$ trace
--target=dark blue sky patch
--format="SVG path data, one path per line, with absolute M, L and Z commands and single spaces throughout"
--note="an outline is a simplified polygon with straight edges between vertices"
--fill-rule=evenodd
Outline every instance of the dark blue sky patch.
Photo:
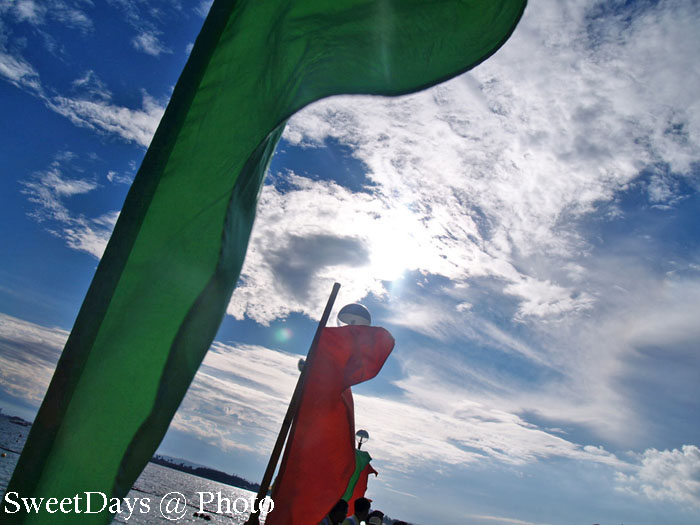
M 286 171 L 290 171 L 313 180 L 322 181 L 331 181 L 354 192 L 371 193 L 371 188 L 376 185 L 366 177 L 368 169 L 364 162 L 353 156 L 353 149 L 349 146 L 339 143 L 335 138 L 326 138 L 323 147 L 304 147 L 293 145 L 282 139 L 278 145 L 270 166 L 270 171 L 275 174 Z M 288 190 L 289 186 L 284 184 L 283 180 L 278 177 L 270 180 L 280 192 Z
M 594 249 L 621 255 L 632 255 L 628 252 L 640 244 L 646 246 L 651 253 L 663 253 L 665 257 L 655 257 L 650 263 L 656 261 L 658 271 L 668 271 L 676 268 L 668 266 L 671 260 L 676 262 L 692 260 L 700 253 L 700 222 L 697 217 L 700 206 L 700 192 L 695 186 L 698 169 L 696 164 L 690 178 L 672 173 L 667 165 L 660 164 L 651 168 L 645 169 L 626 191 L 620 192 L 614 201 L 601 206 L 595 217 L 585 225 L 586 236 L 594 241 Z M 673 198 L 669 202 L 657 201 L 652 197 L 658 192 L 658 185 L 666 185 L 672 190 Z
M 267 327 L 249 320 L 239 321 L 230 316 L 225 316 L 215 339 L 228 344 L 241 344 L 260 345 L 265 347 L 303 355 L 307 354 L 318 323 L 299 313 L 291 313 L 286 318 L 273 321 Z M 282 332 L 287 336 L 282 338 L 276 335 Z M 318 308 L 321 313 L 324 305 L 320 304 Z M 334 322 L 329 321 L 328 326 L 335 326 Z

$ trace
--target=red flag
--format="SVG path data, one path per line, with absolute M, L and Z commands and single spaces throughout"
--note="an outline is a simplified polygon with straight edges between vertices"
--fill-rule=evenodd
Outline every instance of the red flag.
M 367 489 L 368 480 L 368 476 L 371 474 L 378 475 L 378 472 L 370 465 L 372 464 L 367 464 L 361 473 L 355 486 L 351 499 L 349 503 L 349 510 L 348 514 L 351 515 L 355 514 L 354 502 L 357 498 L 364 497 Z
M 292 426 L 273 493 L 274 510 L 267 515 L 266 525 L 304 525 L 317 524 L 344 493 L 355 468 L 354 435 L 354 409 L 350 386 L 369 380 L 377 375 L 394 346 L 394 338 L 384 328 L 365 326 L 347 326 L 339 328 L 324 328 L 308 371 L 298 413 Z

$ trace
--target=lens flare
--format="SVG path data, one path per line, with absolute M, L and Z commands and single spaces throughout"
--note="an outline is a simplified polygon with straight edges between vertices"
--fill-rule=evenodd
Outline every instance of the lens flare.
M 283 343 L 289 341 L 292 337 L 292 331 L 288 328 L 284 327 L 275 330 L 274 335 L 275 340 L 279 343 Z

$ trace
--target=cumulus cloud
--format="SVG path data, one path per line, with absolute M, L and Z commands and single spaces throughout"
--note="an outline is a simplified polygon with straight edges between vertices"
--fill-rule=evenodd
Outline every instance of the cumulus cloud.
M 112 134 L 145 147 L 149 145 L 165 109 L 164 103 L 155 99 L 144 90 L 141 91 L 142 104 L 140 109 L 117 105 L 112 102 L 112 94 L 104 83 L 93 70 L 88 70 L 72 82 L 73 92 L 69 95 L 43 95 L 43 99 L 48 108 L 67 118 L 76 125 L 92 129 L 99 132 Z
M 83 217 L 77 217 L 72 219 L 64 225 L 60 231 L 55 231 L 55 234 L 65 239 L 67 244 L 70 248 L 88 253 L 98 259 L 100 259 L 108 242 L 119 215 L 119 211 L 113 211 L 91 219 L 87 219 Z
M 517 296 L 523 299 L 519 308 L 519 315 L 526 316 L 548 317 L 559 314 L 574 312 L 591 308 L 594 298 L 586 292 L 578 292 L 571 288 L 565 288 L 547 281 L 539 281 L 529 276 L 524 276 L 519 280 L 509 284 L 502 290 L 506 293 Z
M 302 311 L 311 317 L 316 315 L 317 304 L 323 304 L 334 279 L 341 271 L 348 285 L 344 290 L 344 296 L 364 296 L 370 291 L 381 293 L 382 289 L 372 282 L 367 290 L 367 280 L 361 277 L 367 266 L 372 264 L 370 249 L 366 246 L 367 240 L 360 232 L 380 229 L 382 233 L 381 239 L 388 240 L 391 234 L 386 225 L 372 218 L 382 213 L 382 204 L 368 196 L 360 197 L 333 183 L 313 183 L 307 179 L 290 174 L 287 179 L 296 187 L 283 193 L 270 184 L 264 187 L 259 204 L 260 216 L 256 223 L 244 267 L 243 276 L 234 293 L 228 309 L 229 314 L 241 320 L 245 315 L 263 324 L 287 315 L 292 311 Z M 271 298 L 268 294 L 278 297 L 267 302 L 264 297 Z M 295 228 L 290 232 L 288 225 L 293 223 Z
M 112 94 L 104 83 L 91 69 L 72 82 L 73 92 L 70 96 L 65 95 L 43 96 L 44 101 L 48 108 L 67 118 L 76 125 L 92 129 L 99 132 L 113 134 L 146 147 L 148 146 L 164 112 L 165 108 L 164 104 L 156 100 L 142 89 L 142 107 L 138 109 L 117 105 L 111 101 Z
M 648 449 L 644 453 L 636 456 L 640 463 L 638 470 L 631 474 L 618 473 L 617 477 L 618 489 L 646 497 L 652 500 L 667 501 L 700 509 L 700 449 L 693 445 L 683 445 L 681 449 L 665 450 Z

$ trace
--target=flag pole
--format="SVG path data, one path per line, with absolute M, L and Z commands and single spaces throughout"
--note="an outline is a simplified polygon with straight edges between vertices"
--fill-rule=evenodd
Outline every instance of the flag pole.
M 260 501 L 266 496 L 291 425 L 296 416 L 303 391 L 307 373 L 313 360 L 322 330 L 326 325 L 335 300 L 341 285 L 336 282 L 333 286 L 331 293 L 309 349 L 304 367 L 303 366 L 285 416 L 279 433 L 262 480 L 256 499 Z M 259 512 L 255 512 L 252 507 L 250 516 L 244 525 L 259 525 Z

